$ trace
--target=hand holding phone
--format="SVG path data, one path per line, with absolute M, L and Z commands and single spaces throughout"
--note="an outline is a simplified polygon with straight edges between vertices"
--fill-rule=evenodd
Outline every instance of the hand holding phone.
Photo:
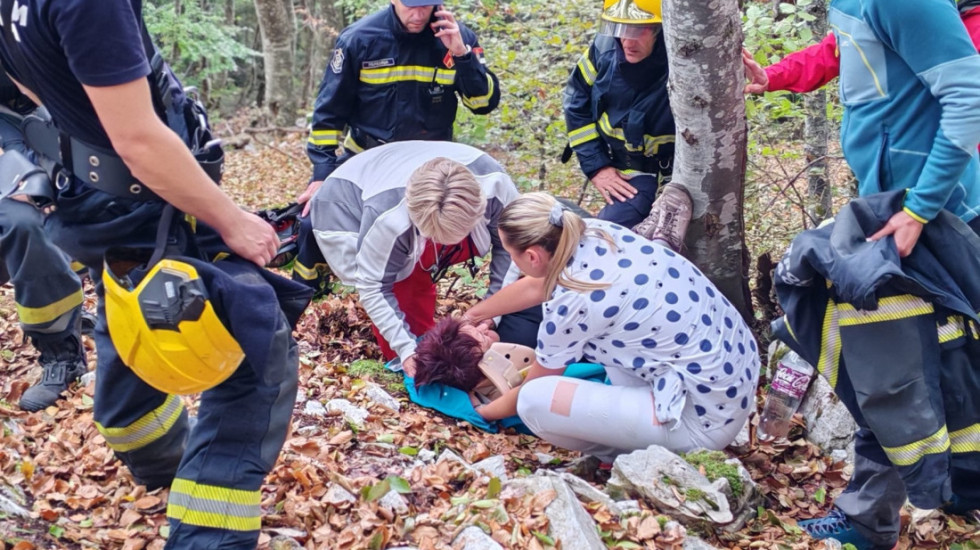
M 440 38 L 453 57 L 460 57 L 466 54 L 467 50 L 459 29 L 459 26 L 451 12 L 445 9 L 444 5 L 436 5 L 433 10 L 433 20 L 431 27 L 436 37 Z

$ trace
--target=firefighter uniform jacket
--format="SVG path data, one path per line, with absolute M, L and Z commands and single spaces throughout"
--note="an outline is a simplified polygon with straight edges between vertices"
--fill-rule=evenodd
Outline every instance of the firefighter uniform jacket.
M 457 108 L 457 92 L 466 107 L 476 114 L 487 114 L 497 106 L 500 96 L 499 84 L 495 75 L 486 68 L 483 52 L 472 30 L 459 23 L 460 34 L 469 51 L 461 57 L 453 57 L 428 26 L 417 34 L 405 31 L 392 6 L 364 18 L 345 29 L 338 37 L 332 58 L 326 69 L 315 104 L 307 151 L 313 166 L 313 181 L 321 181 L 339 165 L 336 150 L 345 127 L 350 129 L 343 143 L 346 152 L 355 153 L 386 142 L 412 140 L 451 140 Z
M 573 70 L 565 89 L 563 104 L 569 143 L 576 154 L 583 172 L 590 180 L 602 167 L 611 166 L 622 172 L 651 174 L 665 177 L 671 175 L 674 150 L 675 128 L 667 91 L 668 69 L 665 43 L 661 32 L 650 56 L 638 63 L 627 63 L 619 40 L 599 34 Z
M 894 213 L 903 209 L 905 190 L 877 194 L 853 201 L 840 212 L 833 224 L 799 234 L 776 270 L 776 290 L 786 317 L 774 324 L 775 334 L 812 363 L 827 380 L 861 426 L 870 429 L 886 457 L 897 470 L 914 505 L 928 510 L 949 501 L 952 492 L 973 499 L 980 490 L 980 344 L 976 314 L 980 309 L 980 238 L 965 224 L 945 209 L 927 225 L 911 255 L 900 260 L 892 238 L 867 243 L 866 238 L 880 228 Z

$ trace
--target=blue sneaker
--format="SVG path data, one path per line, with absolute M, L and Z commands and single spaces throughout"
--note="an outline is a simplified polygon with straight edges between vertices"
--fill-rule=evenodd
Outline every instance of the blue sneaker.
M 854 527 L 844 513 L 835 507 L 830 510 L 826 516 L 798 522 L 798 526 L 809 534 L 813 538 L 819 540 L 832 538 L 843 544 L 851 544 L 858 550 L 890 550 L 892 546 L 882 546 L 876 545 L 869 540 Z

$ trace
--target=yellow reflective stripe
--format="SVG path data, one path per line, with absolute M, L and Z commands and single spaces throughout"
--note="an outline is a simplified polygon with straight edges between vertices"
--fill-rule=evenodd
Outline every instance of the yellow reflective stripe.
M 345 138 L 343 146 L 345 150 L 349 151 L 356 154 L 364 151 L 364 148 L 357 144 L 349 132 Z
M 308 143 L 318 146 L 327 146 L 331 145 L 336 146 L 339 142 L 341 131 L 339 130 L 311 130 L 308 140 Z
M 87 269 L 85 265 L 78 261 L 72 261 L 70 265 L 70 269 L 75 272 L 77 273 Z
M 903 211 L 911 217 L 920 223 L 925 224 L 930 220 L 928 220 L 920 216 L 908 208 L 903 206 Z
M 318 278 L 320 272 L 329 268 L 326 263 L 318 263 L 311 267 L 306 266 L 295 260 L 293 267 L 293 272 L 306 280 L 314 280 Z
M 957 453 L 980 452 L 980 424 L 975 424 L 966 428 L 950 433 L 951 447 L 953 453 Z
M 898 447 L 888 447 L 882 446 L 890 461 L 894 464 L 900 466 L 910 466 L 916 463 L 927 455 L 943 453 L 950 449 L 950 440 L 945 424 L 935 433 L 923 439 Z
M 649 157 L 658 154 L 660 146 L 675 142 L 675 135 L 672 134 L 668 135 L 654 136 L 648 135 L 644 135 L 644 155 Z
M 921 298 L 909 294 L 884 298 L 878 301 L 878 309 L 873 311 L 867 310 L 859 310 L 848 304 L 839 304 L 838 308 L 840 312 L 840 326 L 854 326 L 909 318 L 934 313 L 934 308 L 932 304 Z
M 126 452 L 143 447 L 165 435 L 177 421 L 184 408 L 182 403 L 177 396 L 169 395 L 161 406 L 151 411 L 128 426 L 120 428 L 107 428 L 97 422 L 96 427 L 113 450 L 121 452 Z
M 464 105 L 471 109 L 483 108 L 489 106 L 490 99 L 494 92 L 494 82 L 488 73 L 487 77 L 488 85 L 488 92 L 486 95 L 470 97 L 462 96 L 462 101 Z
M 608 136 L 619 140 L 625 142 L 625 136 L 623 130 L 620 128 L 614 128 L 611 123 L 608 117 L 608 114 L 604 112 L 601 116 L 599 122 L 599 127 L 602 132 Z
M 42 307 L 28 307 L 18 303 L 15 304 L 20 322 L 24 325 L 37 325 L 49 323 L 57 319 L 68 312 L 82 304 L 83 296 L 81 288 L 80 289 L 57 301 Z
M 371 69 L 362 69 L 359 76 L 359 80 L 366 84 L 376 85 L 410 81 L 425 82 L 433 82 L 444 85 L 452 85 L 455 81 L 456 71 L 422 66 L 393 66 Z
M 817 366 L 818 370 L 825 378 L 832 388 L 836 388 L 838 379 L 841 350 L 841 341 L 839 331 L 839 316 L 837 304 L 829 300 L 822 329 L 820 357 Z
M 261 494 L 258 490 L 250 491 L 200 484 L 186 479 L 176 478 L 172 484 L 168 500 L 167 514 L 169 518 L 185 523 L 199 526 L 238 531 L 258 531 L 261 527 Z
M 582 57 L 578 63 L 577 66 L 581 74 L 587 85 L 592 86 L 597 75 L 597 71 L 590 59 L 587 51 Z
M 937 326 L 937 330 L 940 343 L 946 343 L 965 336 L 965 326 L 962 318 L 955 316 L 948 316 L 946 324 Z
M 599 135 L 594 122 L 587 125 L 568 132 L 568 136 L 570 144 L 572 148 L 592 140 L 598 139 Z
M 863 63 L 871 75 L 874 81 L 876 89 L 881 97 L 885 97 L 884 91 L 880 83 L 878 76 L 872 67 L 865 54 L 856 40 L 854 40 L 853 36 L 845 32 L 835 25 L 832 27 L 842 35 L 849 38 L 856 51 L 858 52 Z

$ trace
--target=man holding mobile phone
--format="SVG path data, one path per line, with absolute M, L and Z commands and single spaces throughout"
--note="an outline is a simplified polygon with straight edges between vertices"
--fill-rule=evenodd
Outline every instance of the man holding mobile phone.
M 451 140 L 459 99 L 474 114 L 488 114 L 497 106 L 500 96 L 499 80 L 488 68 L 475 34 L 437 0 L 391 0 L 391 5 L 354 23 L 340 33 L 326 69 L 315 104 L 307 150 L 313 169 L 309 186 L 298 200 L 305 203 L 313 196 L 325 178 L 351 155 L 385 143 L 409 140 Z M 294 279 L 316 281 L 317 265 L 323 262 L 310 232 L 308 217 L 303 219 L 300 250 L 294 270 Z

